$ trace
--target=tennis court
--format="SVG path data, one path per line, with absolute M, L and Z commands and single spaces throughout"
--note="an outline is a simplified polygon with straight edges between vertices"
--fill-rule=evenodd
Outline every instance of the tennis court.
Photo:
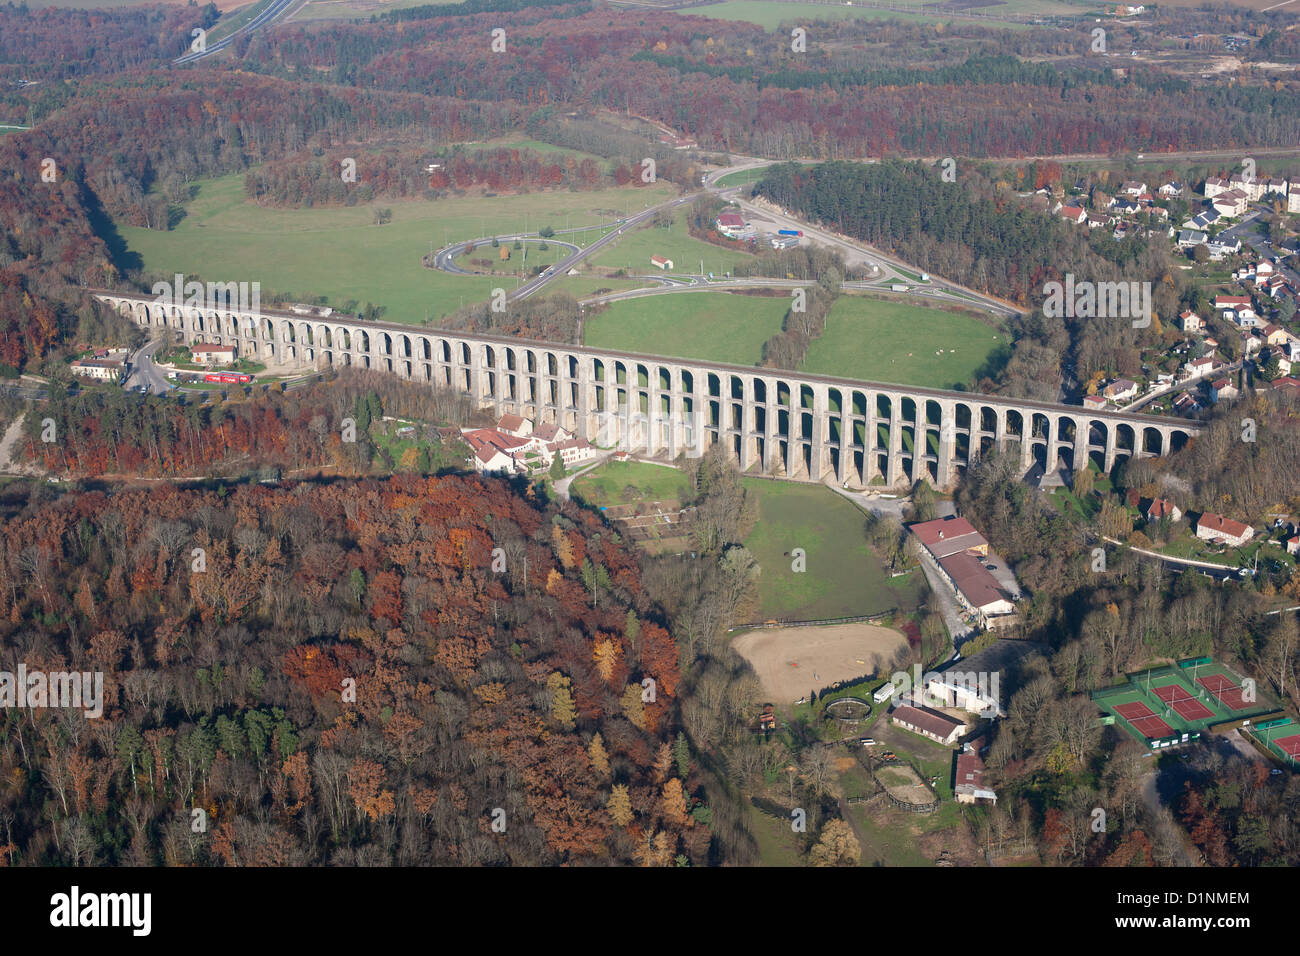
M 1148 739 L 1154 739 L 1174 736 L 1174 731 L 1165 721 L 1156 715 L 1145 704 L 1138 702 L 1132 702 L 1113 706 L 1114 710 L 1127 721 L 1141 734 Z
M 1295 770 L 1300 763 L 1300 728 L 1291 718 L 1284 717 L 1274 720 L 1266 721 L 1246 731 L 1272 753 L 1283 760 Z
M 1197 682 L 1206 688 L 1224 705 L 1234 711 L 1240 711 L 1256 709 L 1256 702 L 1247 702 L 1244 698 L 1245 691 L 1239 684 L 1220 674 L 1212 674 L 1207 676 L 1198 677 Z
M 1215 717 L 1214 712 L 1204 704 L 1188 693 L 1180 684 L 1172 683 L 1153 687 L 1150 690 L 1163 702 L 1169 705 L 1179 716 L 1189 721 L 1196 721 Z
M 1271 742 L 1284 752 L 1290 759 L 1295 760 L 1300 759 L 1300 734 L 1294 734 L 1290 736 L 1275 739 Z

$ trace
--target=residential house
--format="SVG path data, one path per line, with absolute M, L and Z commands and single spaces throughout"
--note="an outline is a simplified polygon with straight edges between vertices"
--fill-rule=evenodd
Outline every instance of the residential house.
M 71 371 L 75 375 L 104 381 L 117 382 L 121 380 L 124 370 L 123 362 L 104 359 L 83 359 L 70 362 Z
M 1175 522 L 1180 521 L 1183 513 L 1178 507 L 1166 499 L 1160 498 L 1153 498 L 1145 512 L 1146 521 L 1155 522 L 1166 519 Z
M 1230 379 L 1225 377 L 1213 381 L 1210 385 L 1210 395 L 1212 402 L 1217 403 L 1221 400 L 1229 400 L 1238 397 L 1240 393 L 1236 386 L 1232 383 Z
M 506 435 L 495 429 L 462 429 L 462 438 L 470 447 L 473 453 L 472 462 L 476 471 L 484 473 L 522 473 L 528 471 L 523 462 L 523 448 L 529 444 L 528 439 Z
M 1170 198 L 1176 198 L 1181 196 L 1185 188 L 1184 185 L 1176 181 L 1171 181 L 1160 186 L 1158 190 L 1160 195 Z
M 1263 326 L 1261 330 L 1261 336 L 1266 344 L 1270 346 L 1281 346 L 1287 344 L 1290 338 L 1290 334 L 1283 328 L 1275 324 L 1270 323 Z
M 1287 198 L 1287 213 L 1300 213 L 1300 183 L 1292 183 Z
M 516 414 L 506 414 L 501 417 L 496 426 L 498 431 L 515 438 L 526 438 L 533 433 L 533 422 Z
M 1300 395 L 1300 379 L 1290 376 L 1285 376 L 1273 380 L 1269 385 L 1270 388 L 1288 395 L 1295 396 Z
M 1241 250 L 1241 243 L 1238 238 L 1221 235 L 1208 241 L 1207 245 L 1212 259 L 1218 259 L 1230 254 L 1238 254 Z
M 574 437 L 555 442 L 544 446 L 548 462 L 553 461 L 554 455 L 559 454 L 566 468 L 570 467 L 595 458 L 599 450 L 585 439 Z
M 1061 210 L 1062 217 L 1075 224 L 1079 224 L 1085 222 L 1088 218 L 1087 212 L 1084 208 L 1077 206 L 1063 206 Z
M 1253 528 L 1242 523 L 1215 513 L 1206 512 L 1199 517 L 1196 527 L 1196 536 L 1204 540 L 1215 542 L 1222 542 L 1235 547 L 1239 547 L 1251 538 L 1255 533 Z
M 1224 216 L 1235 218 L 1244 215 L 1248 206 L 1248 198 L 1247 194 L 1238 189 L 1232 189 L 1215 197 L 1211 201 L 1211 207 Z
M 1177 242 L 1179 247 L 1185 249 L 1191 249 L 1198 245 L 1207 243 L 1208 239 L 1208 234 L 1203 231 L 1195 229 L 1184 229 L 1179 232 Z
M 1095 394 L 1084 396 L 1082 404 L 1084 408 L 1096 410 L 1104 409 L 1107 403 L 1106 399 L 1100 395 Z
M 1183 366 L 1186 372 L 1186 379 L 1201 377 L 1211 372 L 1216 365 L 1215 360 L 1209 356 L 1205 356 L 1186 362 Z
M 1217 295 L 1214 300 L 1214 307 L 1218 310 L 1223 310 L 1236 309 L 1243 306 L 1249 306 L 1252 301 L 1250 296 Z
M 1176 398 L 1172 404 L 1174 411 L 1183 414 L 1189 414 L 1200 409 L 1200 404 L 1190 392 L 1184 392 Z
M 1259 200 L 1263 193 L 1263 183 L 1256 177 L 1248 177 L 1243 173 L 1236 173 L 1229 177 L 1230 191 L 1239 191 L 1246 200 Z
M 1132 197 L 1137 197 L 1148 192 L 1147 183 L 1135 181 L 1125 181 L 1121 187 L 1121 192 L 1126 195 Z
M 1288 195 L 1289 181 L 1285 179 L 1270 178 L 1263 183 L 1262 195 L 1274 193 L 1284 196 Z
M 1285 544 L 1287 553 L 1293 555 L 1300 554 L 1300 534 L 1287 539 Z
M 1125 379 L 1118 379 L 1105 387 L 1101 393 L 1108 401 L 1119 402 L 1138 397 L 1139 388 L 1136 382 Z
M 232 364 L 236 357 L 236 347 L 232 345 L 219 345 L 196 343 L 190 346 L 191 355 L 197 364 L 209 366 L 219 366 Z
M 1192 310 L 1186 310 L 1179 315 L 1180 325 L 1181 329 L 1185 332 L 1202 332 L 1205 328 L 1205 320 Z
M 1203 190 L 1203 193 L 1207 199 L 1211 199 L 1220 194 L 1228 191 L 1232 187 L 1229 181 L 1215 177 L 1211 177 L 1206 179 Z

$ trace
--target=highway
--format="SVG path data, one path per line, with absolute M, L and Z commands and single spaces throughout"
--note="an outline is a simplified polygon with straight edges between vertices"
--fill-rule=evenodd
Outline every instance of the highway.
M 298 0 L 272 0 L 267 7 L 228 36 L 208 45 L 203 52 L 191 52 L 173 60 L 173 64 L 178 66 L 193 63 L 220 52 L 230 46 L 235 39 L 253 32 L 278 20 L 300 1 Z
M 507 299 L 522 300 L 539 291 L 552 281 L 565 275 L 579 263 L 598 251 L 615 242 L 624 232 L 652 219 L 660 211 L 677 208 L 694 200 L 700 193 L 692 193 L 651 207 L 642 212 L 620 221 L 611 232 L 583 248 L 579 249 L 554 266 L 510 293 Z M 582 230 L 567 230 L 568 233 Z
M 602 249 L 616 242 L 624 233 L 652 219 L 658 213 L 685 205 L 702 195 L 711 194 L 735 203 L 747 217 L 776 223 L 776 228 L 801 230 L 807 239 L 840 251 L 848 267 L 861 267 L 873 273 L 870 279 L 843 283 L 846 289 L 889 291 L 892 284 L 907 284 L 906 294 L 973 308 L 980 308 L 1006 318 L 1021 311 L 1008 303 L 936 277 L 922 283 L 908 276 L 921 271 L 856 241 L 810 225 L 766 203 L 759 204 L 737 198 L 747 185 L 718 187 L 718 181 L 734 173 L 771 165 L 773 161 L 752 157 L 741 157 L 729 167 L 704 175 L 702 189 L 655 205 L 637 214 L 602 226 L 565 229 L 555 235 L 573 235 L 595 228 L 612 230 L 584 248 L 560 240 L 550 239 L 573 251 L 566 258 L 507 294 L 508 301 L 528 299 Z M 681 291 L 686 288 L 737 288 L 767 286 L 794 287 L 808 283 L 760 278 L 711 280 L 703 275 L 684 278 L 646 277 L 659 283 L 660 287 L 586 300 L 591 302 Z M 435 253 L 434 267 L 453 274 L 474 275 L 454 262 L 470 245 L 540 238 L 534 232 L 459 241 Z

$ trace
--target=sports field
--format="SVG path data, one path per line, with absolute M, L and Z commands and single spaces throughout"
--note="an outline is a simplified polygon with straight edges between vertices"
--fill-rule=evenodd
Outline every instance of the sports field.
M 749 478 L 743 480 L 745 488 L 758 499 L 759 520 L 744 543 L 761 566 L 759 619 L 793 621 L 823 620 L 878 614 L 895 607 L 905 614 L 922 604 L 927 592 L 924 576 L 918 572 L 892 579 L 877 554 L 866 544 L 863 514 L 850 502 L 823 486 Z M 792 550 L 803 549 L 806 571 L 794 571 Z
M 814 690 L 874 672 L 887 665 L 900 648 L 906 648 L 906 638 L 897 631 L 865 622 L 815 627 L 766 628 L 745 633 L 733 640 L 733 648 L 751 664 L 765 691 L 782 704 L 793 702 Z
M 609 309 L 583 323 L 584 343 L 589 346 L 755 366 L 761 359 L 763 342 L 781 330 L 781 325 L 790 301 L 788 296 L 751 296 L 722 292 L 692 292 L 656 295 L 610 303 Z
M 583 192 L 539 192 L 516 196 L 450 198 L 431 202 L 422 200 L 381 200 L 365 206 L 297 209 L 263 208 L 244 199 L 242 174 L 197 182 L 198 196 L 186 205 L 187 214 L 172 232 L 116 224 L 130 252 L 138 255 L 144 268 L 166 275 L 179 272 L 213 281 L 260 281 L 264 301 L 277 292 L 305 301 L 324 295 L 335 308 L 350 300 L 388 307 L 383 320 L 416 324 L 454 312 L 463 304 L 488 300 L 494 287 L 509 287 L 510 278 L 458 276 L 423 267 L 421 256 L 452 241 L 515 231 L 599 225 L 668 198 L 672 188 L 665 184 Z M 373 225 L 374 207 L 392 209 L 392 222 L 381 226 Z M 581 245 L 599 238 L 601 231 L 594 228 L 588 235 L 567 238 Z
M 1246 732 L 1274 755 L 1295 769 L 1300 768 L 1300 726 L 1287 716 L 1274 720 L 1263 721 Z
M 843 295 L 834 304 L 822 335 L 812 342 L 801 370 L 811 373 L 873 381 L 944 388 L 969 386 L 977 371 L 1009 349 L 1010 337 L 971 316 L 894 301 L 862 296 Z
M 1128 732 L 1154 749 L 1193 738 L 1213 725 L 1269 713 L 1274 705 L 1256 695 L 1253 683 L 1234 674 L 1224 665 L 1201 658 L 1180 662 L 1178 666 L 1165 666 L 1127 675 L 1127 683 L 1093 692 L 1093 699 L 1103 710 L 1113 714 Z

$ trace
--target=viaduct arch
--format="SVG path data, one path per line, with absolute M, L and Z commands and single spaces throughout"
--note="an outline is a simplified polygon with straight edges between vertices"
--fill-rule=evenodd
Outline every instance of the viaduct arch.
M 96 290 L 92 294 L 147 329 L 171 329 L 183 342 L 235 345 L 243 356 L 320 370 L 343 365 L 377 369 L 405 379 L 468 394 L 480 407 L 558 424 L 603 446 L 615 445 L 635 453 L 674 459 L 680 454 L 696 457 L 718 442 L 727 445 L 743 470 L 803 481 L 836 483 L 851 488 L 908 485 L 925 478 L 938 488 L 950 488 L 970 465 L 995 446 L 1019 451 L 1022 468 L 1062 464 L 1073 471 L 1092 459 L 1107 473 L 1123 458 L 1165 455 L 1180 448 L 1203 427 L 1200 423 L 1024 399 L 837 378 L 497 336 L 266 309 L 248 312 L 166 304 L 148 296 Z

